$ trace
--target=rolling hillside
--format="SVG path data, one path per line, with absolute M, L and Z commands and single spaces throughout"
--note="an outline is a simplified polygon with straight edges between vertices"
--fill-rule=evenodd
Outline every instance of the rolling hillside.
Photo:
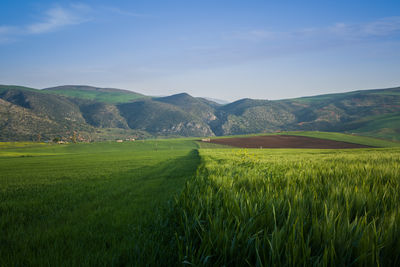
M 76 98 L 92 100 L 101 102 L 112 103 L 123 103 L 142 98 L 145 98 L 146 96 L 132 91 L 126 90 L 117 89 L 109 88 L 101 88 L 89 86 L 66 85 L 64 86 L 60 86 L 43 89 L 44 92 L 46 93 Z
M 126 118 L 129 126 L 132 129 L 142 130 L 157 135 L 195 136 L 206 136 L 213 135 L 213 133 L 207 124 L 202 121 L 198 118 L 178 107 L 170 104 L 151 100 L 141 100 L 130 103 L 118 105 L 121 112 L 122 116 Z
M 66 138 L 74 132 L 89 136 L 91 140 L 116 138 L 116 133 L 121 138 L 135 136 L 214 136 L 262 133 L 281 131 L 314 131 L 345 132 L 400 141 L 400 87 L 394 88 L 356 91 L 345 93 L 324 95 L 272 101 L 266 100 L 243 99 L 224 105 L 203 98 L 193 97 L 185 93 L 162 97 L 150 97 L 126 90 L 80 86 L 61 86 L 40 90 L 19 86 L 0 85 L 0 140 L 35 140 L 39 134 L 48 140 L 57 136 Z
M 396 140 L 400 140 L 400 119 L 398 115 L 400 111 L 400 87 L 387 89 L 355 91 L 347 93 L 316 96 L 282 101 L 290 106 L 301 107 L 291 111 L 299 116 L 295 124 L 288 125 L 288 129 L 297 130 L 317 130 L 349 132 L 387 138 Z
M 215 115 L 216 109 L 219 105 L 211 101 L 205 100 L 207 99 L 197 98 L 193 97 L 186 93 L 180 93 L 182 94 L 177 94 L 170 96 L 158 98 L 153 99 L 156 101 L 170 104 L 178 107 L 185 111 L 193 116 L 199 117 L 203 121 L 208 123 L 217 119 Z

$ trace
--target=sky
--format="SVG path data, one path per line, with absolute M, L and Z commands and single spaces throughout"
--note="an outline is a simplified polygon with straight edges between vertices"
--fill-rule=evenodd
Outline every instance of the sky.
M 326 1 L 210 0 L 157 1 L 153 0 L 75 1 L 16 1 L 2 0 L 0 4 L 0 84 L 10 84 L 41 88 L 69 84 L 127 89 L 148 95 L 158 96 L 186 92 L 192 95 L 233 101 L 243 98 L 268 99 L 280 99 L 357 90 L 400 86 L 400 1 L 370 0 L 358 1 L 346 0 Z

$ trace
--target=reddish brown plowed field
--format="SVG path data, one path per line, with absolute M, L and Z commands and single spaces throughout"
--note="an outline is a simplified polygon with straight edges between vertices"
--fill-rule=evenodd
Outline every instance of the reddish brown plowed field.
M 249 137 L 233 138 L 211 139 L 210 142 L 213 143 L 227 145 L 244 148 L 304 148 L 327 149 L 333 149 L 356 148 L 367 148 L 371 146 L 350 143 L 330 140 L 315 138 L 299 136 L 281 135 L 273 135 L 269 136 L 259 136 Z

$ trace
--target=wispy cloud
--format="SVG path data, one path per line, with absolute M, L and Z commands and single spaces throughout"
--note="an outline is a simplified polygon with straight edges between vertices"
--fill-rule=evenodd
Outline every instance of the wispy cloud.
M 283 39 L 286 35 L 287 37 L 288 33 L 262 29 L 251 29 L 253 30 L 240 31 L 236 31 L 228 33 L 223 33 L 223 36 L 222 34 L 223 39 L 234 39 L 248 41 L 259 41 L 272 40 Z
M 12 28 L 7 26 L 0 26 L 0 34 L 7 34 Z
M 52 8 L 46 11 L 45 18 L 42 22 L 33 23 L 25 27 L 28 34 L 38 34 L 50 32 L 54 31 L 66 26 L 80 24 L 89 21 L 90 19 L 87 14 L 90 9 L 89 7 L 81 4 L 79 5 L 75 4 L 67 8 L 63 7 L 58 7 Z
M 105 6 L 101 8 L 108 13 L 113 13 L 117 15 L 127 16 L 134 17 L 150 17 L 150 15 L 145 14 L 136 12 L 129 10 L 125 10 L 118 7 Z
M 0 44 L 3 43 L 7 43 L 12 41 L 13 39 L 12 34 L 17 32 L 19 30 L 15 27 L 7 26 L 0 26 Z
M 280 31 L 272 28 L 260 28 L 241 30 L 222 33 L 220 36 L 220 42 L 212 42 L 218 44 L 215 46 L 207 46 L 207 42 L 203 42 L 198 46 L 193 46 L 186 50 L 185 58 L 189 58 L 198 65 L 229 65 L 257 60 L 262 60 L 280 57 L 286 57 L 290 55 L 309 53 L 334 49 L 344 49 L 360 45 L 364 46 L 368 44 L 375 45 L 379 43 L 396 40 L 400 40 L 400 16 L 395 17 L 390 17 L 362 23 L 337 23 L 323 27 L 317 27 L 303 28 L 284 31 Z
M 307 28 L 290 31 L 274 31 L 262 29 L 256 29 L 245 31 L 238 31 L 230 33 L 226 33 L 222 36 L 226 39 L 236 39 L 252 41 L 276 41 L 285 40 L 314 39 L 322 39 L 363 40 L 368 38 L 389 37 L 400 33 L 400 17 L 389 17 L 373 21 L 358 24 L 338 23 L 328 27 L 323 27 Z
M 37 16 L 42 18 L 27 25 L 0 25 L 0 43 L 7 43 L 18 39 L 23 36 L 43 34 L 58 31 L 70 26 L 82 24 L 93 20 L 99 17 L 109 16 L 111 17 L 117 15 L 121 16 L 140 17 L 151 17 L 148 15 L 134 12 L 130 10 L 125 10 L 118 7 L 106 6 L 108 7 L 94 7 L 81 3 L 73 3 L 75 4 L 53 6 Z
M 39 16 L 44 18 L 40 21 L 35 22 L 25 25 L 0 25 L 0 43 L 8 43 L 14 41 L 23 36 L 31 35 L 36 34 L 43 34 L 56 31 L 68 26 L 81 24 L 90 21 L 92 18 L 93 9 L 91 7 L 84 4 L 77 3 L 75 4 L 71 4 L 67 6 L 56 6 L 51 8 L 47 10 Z
M 378 37 L 389 36 L 400 33 L 400 17 L 390 17 L 362 24 L 351 24 L 339 23 L 328 29 L 328 31 L 339 36 L 344 36 L 348 37 L 359 38 Z

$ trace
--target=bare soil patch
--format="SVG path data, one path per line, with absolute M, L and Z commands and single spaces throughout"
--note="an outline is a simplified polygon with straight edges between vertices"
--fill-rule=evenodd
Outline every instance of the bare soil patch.
M 352 143 L 323 139 L 308 137 L 301 136 L 281 135 L 272 135 L 268 136 L 261 136 L 245 137 L 233 138 L 211 139 L 209 142 L 217 144 L 229 145 L 230 146 L 245 148 L 300 148 L 323 149 L 336 149 L 359 148 L 368 148 L 372 146 L 369 146 Z

